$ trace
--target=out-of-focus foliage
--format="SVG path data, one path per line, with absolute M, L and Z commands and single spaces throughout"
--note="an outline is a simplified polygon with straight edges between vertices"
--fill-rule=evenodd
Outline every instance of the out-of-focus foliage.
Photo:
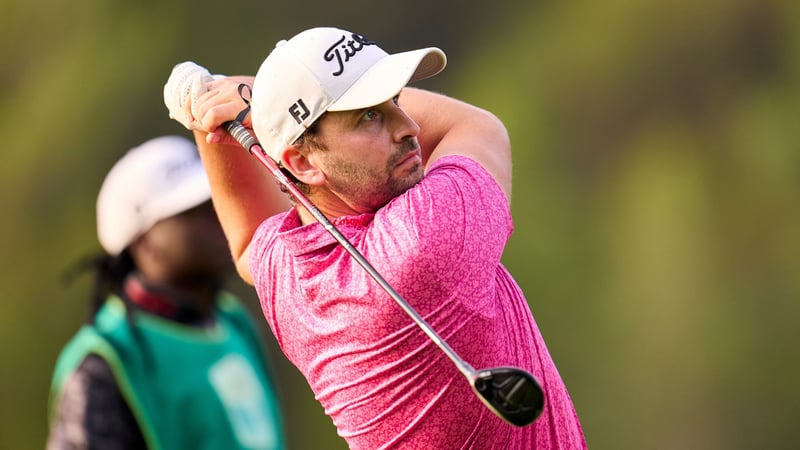
M 514 210 L 517 228 L 505 259 L 522 285 L 582 417 L 591 449 L 630 449 L 793 448 L 796 410 L 800 403 L 800 330 L 798 319 L 800 305 L 800 184 L 799 73 L 800 11 L 795 3 L 771 1 L 707 2 L 629 1 L 596 2 L 583 1 L 537 6 L 513 18 L 503 32 L 487 32 L 480 58 L 473 59 L 457 89 L 471 100 L 498 113 L 508 125 L 515 151 Z
M 157 134 L 188 133 L 167 117 L 160 91 L 173 64 L 192 59 L 218 73 L 253 73 L 274 43 L 312 25 L 337 25 L 366 34 L 391 51 L 437 44 L 446 50 L 451 62 L 443 75 L 424 84 L 494 111 L 507 123 L 514 148 L 515 179 L 512 203 L 516 228 L 504 260 L 521 285 L 575 402 L 591 449 L 794 449 L 795 412 L 800 406 L 800 327 L 798 323 L 800 288 L 800 128 L 793 124 L 800 114 L 800 5 L 776 0 L 505 2 L 405 2 L 387 5 L 370 2 L 224 2 L 82 0 L 72 3 L 36 0 L 2 5 L 0 17 L 0 130 L 5 146 L 0 172 L 0 198 L 7 217 L 0 223 L 0 295 L 0 449 L 41 449 L 45 439 L 47 391 L 55 356 L 86 315 L 89 289 L 86 277 L 62 285 L 62 271 L 85 254 L 99 250 L 94 229 L 94 200 L 104 173 L 125 150 Z M 287 413 L 292 448 L 345 448 L 303 381 L 270 342 Z M 249 288 L 232 281 L 256 313 L 258 305 Z

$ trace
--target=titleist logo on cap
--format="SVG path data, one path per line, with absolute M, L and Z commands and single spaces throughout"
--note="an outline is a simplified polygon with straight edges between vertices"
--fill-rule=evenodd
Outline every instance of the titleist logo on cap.
M 337 65 L 337 69 L 331 75 L 338 76 L 344 72 L 346 62 L 347 62 L 360 51 L 367 46 L 376 45 L 376 43 L 361 35 L 351 33 L 351 39 L 348 40 L 345 34 L 326 50 L 323 56 L 325 61 L 335 61 Z
M 191 159 L 174 160 L 166 163 L 163 169 L 165 178 L 170 178 L 178 176 L 185 176 L 184 173 L 189 169 L 194 169 L 199 161 L 197 158 L 189 158 Z

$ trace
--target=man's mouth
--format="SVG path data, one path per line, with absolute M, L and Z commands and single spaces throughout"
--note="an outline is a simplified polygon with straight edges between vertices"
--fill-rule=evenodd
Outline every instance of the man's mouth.
M 415 162 L 421 162 L 421 154 L 419 149 L 415 148 L 407 153 L 398 161 L 397 166 L 400 166 L 412 160 L 418 160 Z
M 419 150 L 411 150 L 411 151 L 407 153 L 401 158 L 399 163 L 396 164 L 398 165 L 402 165 L 412 159 L 420 159 Z

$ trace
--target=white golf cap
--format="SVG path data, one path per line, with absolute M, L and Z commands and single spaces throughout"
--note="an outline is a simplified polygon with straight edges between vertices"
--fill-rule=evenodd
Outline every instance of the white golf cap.
M 253 128 L 264 150 L 274 159 L 278 160 L 283 149 L 292 143 L 326 111 L 343 111 L 365 108 L 383 103 L 399 93 L 406 84 L 436 75 L 446 66 L 446 57 L 442 50 L 432 47 L 390 55 L 364 36 L 336 28 L 322 27 L 303 31 L 289 40 L 280 41 L 260 66 L 255 78 L 251 103 Z
M 163 136 L 148 141 L 128 151 L 112 168 L 106 176 L 99 193 L 96 206 L 98 235 L 101 245 L 110 255 L 117 255 L 133 242 L 135 238 L 147 231 L 159 221 L 192 208 L 210 199 L 209 183 L 194 143 L 180 136 Z

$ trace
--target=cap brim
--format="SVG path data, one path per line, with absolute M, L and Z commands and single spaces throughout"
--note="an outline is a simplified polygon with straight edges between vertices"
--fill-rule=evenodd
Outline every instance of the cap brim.
M 209 182 L 203 167 L 198 160 L 198 168 L 190 175 L 180 181 L 180 185 L 173 188 L 166 194 L 162 194 L 158 198 L 147 205 L 148 210 L 146 216 L 150 218 L 153 223 L 146 224 L 148 229 L 153 226 L 156 222 L 181 213 L 197 206 L 211 199 L 211 194 Z
M 376 63 L 368 70 L 338 99 L 326 110 L 331 111 L 343 111 L 359 109 L 383 103 L 399 93 L 408 83 L 432 77 L 442 71 L 446 64 L 446 56 L 440 49 L 433 47 L 393 54 L 387 56 Z

